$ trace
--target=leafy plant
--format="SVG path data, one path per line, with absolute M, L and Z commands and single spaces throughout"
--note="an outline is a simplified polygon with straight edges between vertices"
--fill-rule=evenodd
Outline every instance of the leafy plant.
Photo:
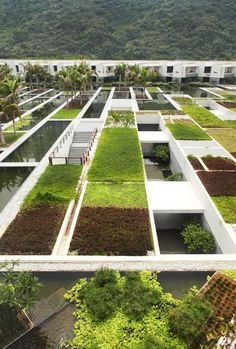
M 168 179 L 165 180 L 170 181 L 182 181 L 183 177 L 182 173 L 175 173 L 173 174 L 166 178 Z
M 175 309 L 170 312 L 169 319 L 170 326 L 172 331 L 178 336 L 184 340 L 188 344 L 197 336 L 202 327 L 210 315 L 212 311 L 211 305 L 204 297 L 197 294 L 197 289 L 192 288 L 186 296 L 180 301 Z
M 161 303 L 161 294 L 162 296 L 161 290 L 153 289 L 144 285 L 139 273 L 135 272 L 127 272 L 126 275 L 124 289 L 124 300 L 122 304 L 123 312 L 128 316 L 137 320 L 141 318 L 150 311 L 151 307 L 155 304 Z
M 6 305 L 12 308 L 22 308 L 27 310 L 34 305 L 37 300 L 39 289 L 43 286 L 38 281 L 38 279 L 29 272 L 15 272 L 15 267 L 19 262 L 7 262 L 0 263 L 0 269 L 5 270 L 3 273 L 3 278 L 0 283 L 0 305 Z
M 153 152 L 155 156 L 157 161 L 161 163 L 168 164 L 169 164 L 170 160 L 170 157 L 169 146 L 165 144 L 161 144 L 156 146 L 155 147 Z
M 213 236 L 212 233 L 205 229 L 201 227 L 201 225 L 197 223 L 193 222 L 185 225 L 184 224 L 182 235 L 184 239 L 184 243 L 186 246 L 189 253 L 212 253 L 215 251 L 216 247 L 215 241 Z

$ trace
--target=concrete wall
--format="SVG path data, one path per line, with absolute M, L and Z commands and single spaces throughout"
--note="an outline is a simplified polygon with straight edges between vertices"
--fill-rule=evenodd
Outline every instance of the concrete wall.
M 172 153 L 175 158 L 178 162 L 182 172 L 187 180 L 190 181 L 195 191 L 203 205 L 205 210 L 205 222 L 212 232 L 222 252 L 226 254 L 235 253 L 236 249 L 236 237 L 229 228 L 216 208 L 214 204 L 202 183 L 193 169 L 186 156 L 183 150 L 179 144 L 174 138 L 171 133 L 164 125 L 163 119 L 161 120 L 160 125 L 169 136 L 169 145 Z
M 201 223 L 201 215 L 199 214 L 175 214 L 165 213 L 167 214 L 161 213 L 155 213 L 154 215 L 157 231 L 159 230 L 178 229 L 182 230 L 183 224 L 192 220 L 197 220 Z

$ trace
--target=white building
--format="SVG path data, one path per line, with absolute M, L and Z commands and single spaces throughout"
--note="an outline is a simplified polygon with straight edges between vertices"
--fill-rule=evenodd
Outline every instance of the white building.
M 112 60 L 108 61 L 104 60 L 88 60 L 87 62 L 93 72 L 94 80 L 105 79 L 105 81 L 114 76 L 114 71 L 117 64 L 125 63 L 131 65 L 138 64 L 143 67 L 147 67 L 151 69 L 159 72 L 162 77 L 168 81 L 175 81 L 182 82 L 194 80 L 201 80 L 205 82 L 211 82 L 218 83 L 230 81 L 232 78 L 236 78 L 236 61 L 188 61 L 182 60 L 166 61 L 160 60 L 162 61 L 154 60 L 156 61 L 142 60 L 137 61 L 131 60 L 125 60 L 121 61 L 117 60 Z M 79 64 L 81 60 L 29 60 L 33 63 L 37 63 L 45 67 L 49 74 L 55 75 L 61 68 L 75 64 Z M 24 74 L 24 65 L 28 60 L 16 59 L 0 59 L 0 65 L 6 63 L 11 67 L 14 74 Z

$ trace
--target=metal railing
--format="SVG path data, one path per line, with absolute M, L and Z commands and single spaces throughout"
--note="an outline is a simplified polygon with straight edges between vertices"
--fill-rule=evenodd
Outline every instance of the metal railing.
M 60 141 L 58 145 L 56 147 L 49 158 L 49 164 L 52 165 L 53 165 L 53 160 L 58 160 L 63 159 L 65 160 L 65 164 L 69 164 L 69 160 L 79 160 L 80 162 L 80 164 L 85 164 L 88 160 L 89 155 L 94 142 L 95 138 L 99 129 L 95 128 L 91 135 L 89 142 L 82 156 L 78 157 L 72 157 L 66 156 L 68 157 L 62 156 L 56 156 L 56 153 L 59 152 L 59 148 L 61 148 L 65 142 L 74 130 L 72 127 L 71 127 L 63 137 Z

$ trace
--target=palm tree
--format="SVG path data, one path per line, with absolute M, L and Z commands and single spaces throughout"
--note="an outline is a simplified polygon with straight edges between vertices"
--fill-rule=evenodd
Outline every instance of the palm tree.
M 25 73 L 26 71 L 25 78 L 26 82 L 28 82 L 30 86 L 30 90 L 34 89 L 33 88 L 33 83 L 35 76 L 35 69 L 34 65 L 30 62 L 28 62 L 24 65 Z
M 2 65 L 0 65 L 0 81 L 4 80 L 6 78 L 12 78 L 11 72 L 12 70 L 6 63 Z
M 3 99 L 0 99 L 0 143 L 2 144 L 6 144 L 3 132 L 2 125 L 2 117 L 4 116 L 4 112 L 2 108 L 4 107 L 2 107 L 3 103 Z
M 5 115 L 6 115 L 9 120 L 12 120 L 13 124 L 14 135 L 15 133 L 16 135 L 16 131 L 15 118 L 18 116 L 20 116 L 20 110 L 18 104 L 12 103 L 7 103 L 5 100 L 3 107 L 3 111 Z
M 139 65 L 138 64 L 134 64 L 136 65 L 132 66 L 129 68 L 128 77 L 129 82 L 135 85 L 139 85 L 140 81 L 140 77 L 141 69 Z
M 25 77 L 26 82 L 28 82 L 30 86 L 30 90 L 34 89 L 33 88 L 33 85 L 35 82 L 36 88 L 39 88 L 39 83 L 44 83 L 44 88 L 50 76 L 46 70 L 46 69 L 38 64 L 32 64 L 31 62 L 27 62 L 24 66 L 25 72 L 26 72 Z
M 124 63 L 120 64 L 118 64 L 115 68 L 114 73 L 115 71 L 115 76 L 119 78 L 119 90 L 121 86 L 121 82 L 124 82 L 125 83 L 127 75 L 129 70 L 128 65 L 127 65 Z
M 71 76 L 68 70 L 68 69 L 63 67 L 58 73 L 57 76 L 58 81 L 60 85 L 62 85 L 63 90 L 66 92 L 67 105 L 67 109 L 69 105 L 69 89 L 73 87 L 72 86 Z
M 1 107 L 1 111 L 6 115 L 8 119 L 13 121 L 13 125 L 14 133 L 16 133 L 15 124 L 15 117 L 18 116 L 20 117 L 20 110 L 18 105 L 19 93 L 21 86 L 20 78 L 18 75 L 16 78 L 12 79 L 6 79 L 2 81 L 0 85 Z

